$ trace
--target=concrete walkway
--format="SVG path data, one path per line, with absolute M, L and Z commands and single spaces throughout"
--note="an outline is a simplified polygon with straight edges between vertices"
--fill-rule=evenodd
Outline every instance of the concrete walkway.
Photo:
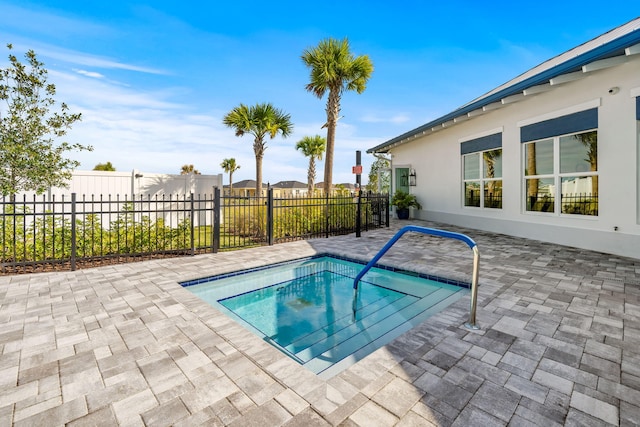
M 482 329 L 473 333 L 462 326 L 469 314 L 469 296 L 329 380 L 320 379 L 178 285 L 180 281 L 326 252 L 369 260 L 403 223 L 394 223 L 390 229 L 366 232 L 358 240 L 353 235 L 215 254 L 102 267 L 78 271 L 0 277 L 0 426 L 113 426 L 192 426 L 197 425 L 268 426 L 469 426 L 640 425 L 640 260 L 631 259 L 528 240 L 423 222 L 417 224 L 466 233 L 479 244 L 481 260 L 478 322 Z M 472 254 L 464 243 L 410 233 L 383 258 L 382 263 L 458 279 L 470 280 Z

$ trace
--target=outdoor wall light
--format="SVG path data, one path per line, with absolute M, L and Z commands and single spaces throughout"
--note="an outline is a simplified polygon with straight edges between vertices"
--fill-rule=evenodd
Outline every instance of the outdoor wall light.
M 414 168 L 410 169 L 409 178 L 409 185 L 412 186 L 416 186 L 416 173 Z

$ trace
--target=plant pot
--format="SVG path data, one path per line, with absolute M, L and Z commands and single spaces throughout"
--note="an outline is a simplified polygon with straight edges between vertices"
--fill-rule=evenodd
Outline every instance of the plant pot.
M 410 214 L 409 208 L 398 209 L 397 207 L 396 212 L 398 219 L 402 219 L 405 220 L 409 218 L 409 212 Z

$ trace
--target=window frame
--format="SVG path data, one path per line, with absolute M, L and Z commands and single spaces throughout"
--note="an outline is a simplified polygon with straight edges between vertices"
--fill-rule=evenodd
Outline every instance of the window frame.
M 501 145 L 500 147 L 488 148 L 486 149 L 462 154 L 462 208 L 481 209 L 491 209 L 489 210 L 503 209 L 502 194 L 503 194 L 502 187 L 503 178 L 502 167 L 503 149 Z M 500 150 L 500 176 L 498 177 L 489 178 L 485 177 L 485 153 Z M 487 183 L 500 181 L 500 201 L 499 206 L 495 207 L 490 206 L 486 206 L 485 199 L 485 187 Z M 468 183 L 477 183 L 479 191 L 479 205 L 466 205 L 467 197 L 466 195 Z M 466 171 L 465 167 L 467 158 L 478 155 L 478 178 L 466 178 Z
M 583 171 L 561 172 L 561 142 L 562 138 L 595 132 L 597 143 L 598 128 L 596 128 L 581 130 L 563 134 L 545 137 L 535 140 L 527 141 L 521 143 L 522 149 L 521 159 L 522 165 L 522 191 L 523 197 L 521 198 L 522 210 L 525 214 L 562 217 L 587 218 L 598 219 L 600 212 L 599 207 L 599 203 L 596 204 L 598 212 L 594 215 L 575 213 L 566 213 L 562 212 L 563 197 L 562 188 L 563 178 L 582 177 L 599 177 L 601 172 L 597 169 L 594 171 Z M 534 175 L 526 175 L 527 167 L 527 145 L 549 140 L 552 141 L 553 146 L 552 150 L 553 156 L 553 172 Z M 552 179 L 555 192 L 553 199 L 553 210 L 547 211 L 527 209 L 527 200 L 528 194 L 527 187 L 528 181 L 535 179 Z M 596 197 L 599 201 L 599 188 Z M 598 149 L 596 152 L 596 162 L 598 157 Z

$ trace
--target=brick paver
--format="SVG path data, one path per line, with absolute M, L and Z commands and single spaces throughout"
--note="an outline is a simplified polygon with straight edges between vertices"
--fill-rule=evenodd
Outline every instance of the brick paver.
M 177 282 L 327 252 L 369 261 L 404 222 L 394 222 L 390 229 L 365 232 L 360 239 L 352 235 L 192 257 L 124 264 L 77 271 L 0 277 L 0 425 L 115 425 L 182 426 L 203 425 L 266 426 L 350 425 L 373 426 L 640 425 L 640 260 L 621 257 L 484 232 L 416 221 L 416 224 L 466 233 L 479 244 L 481 260 L 478 318 L 479 332 L 462 327 L 469 314 L 469 297 L 463 298 L 432 318 L 330 379 L 316 376 L 181 287 Z M 408 233 L 381 260 L 385 264 L 460 280 L 471 280 L 471 252 L 460 242 Z

